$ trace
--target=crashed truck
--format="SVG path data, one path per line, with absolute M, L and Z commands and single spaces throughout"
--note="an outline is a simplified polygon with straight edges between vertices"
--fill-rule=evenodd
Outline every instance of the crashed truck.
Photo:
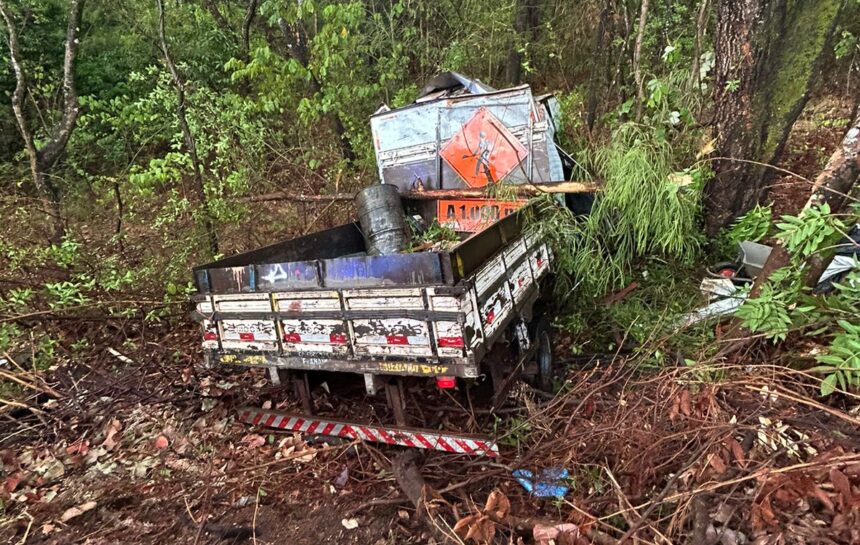
M 360 220 L 195 267 L 195 317 L 202 325 L 205 356 L 210 365 L 264 367 L 275 384 L 292 384 L 305 414 L 294 415 L 256 408 L 240 409 L 240 420 L 253 425 L 466 454 L 495 456 L 499 450 L 492 438 L 410 427 L 405 393 L 410 381 L 434 381 L 439 388 L 454 388 L 461 381 L 491 381 L 494 404 L 504 396 L 513 381 L 524 374 L 545 387 L 552 379 L 553 364 L 546 293 L 552 260 L 551 249 L 525 229 L 523 214 L 515 213 L 526 201 L 491 199 L 484 192 L 498 184 L 545 184 L 566 180 L 573 160 L 557 146 L 558 106 L 552 95 L 534 96 L 528 85 L 499 90 L 451 71 L 431 79 L 412 104 L 394 110 L 383 105 L 370 119 L 380 182 L 358 193 L 355 203 Z M 393 423 L 349 422 L 316 416 L 312 389 L 315 374 L 348 373 L 362 376 L 368 395 L 385 394 Z M 437 222 L 456 231 L 457 241 L 420 251 L 410 248 L 410 236 Z

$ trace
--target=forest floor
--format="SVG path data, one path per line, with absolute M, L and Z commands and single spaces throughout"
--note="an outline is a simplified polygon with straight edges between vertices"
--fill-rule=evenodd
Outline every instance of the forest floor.
M 131 350 L 126 331 L 99 339 L 106 348 L 56 368 L 40 397 L 43 413 L 15 414 L 18 430 L 5 433 L 0 445 L 4 479 L 0 487 L 7 515 L 0 537 L 6 543 L 350 543 L 375 544 L 442 542 L 460 520 L 460 537 L 471 531 L 479 542 L 507 543 L 560 529 L 570 532 L 556 543 L 619 543 L 629 529 L 646 542 L 666 541 L 660 535 L 690 535 L 690 543 L 856 543 L 860 536 L 860 420 L 855 399 L 819 401 L 808 377 L 777 362 L 750 368 L 735 363 L 644 370 L 621 356 L 572 365 L 564 391 L 550 400 L 523 386 L 511 395 L 498 459 L 456 457 L 438 452 L 425 453 L 418 466 L 428 486 L 420 512 L 400 490 L 390 468 L 400 449 L 341 442 L 309 442 L 311 438 L 251 428 L 234 420 L 238 406 L 267 403 L 296 411 L 283 390 L 269 386 L 262 372 L 200 368 L 196 327 L 140 332 Z M 568 468 L 570 492 L 562 499 L 535 499 L 511 477 L 512 469 Z M 324 398 L 321 405 L 344 412 L 354 411 L 362 395 Z M 490 495 L 495 507 L 484 509 Z
M 284 389 L 271 386 L 263 371 L 203 367 L 197 326 L 96 318 L 58 322 L 67 339 L 88 338 L 87 346 L 60 354 L 55 365 L 42 375 L 29 372 L 25 361 L 9 361 L 3 372 L 18 365 L 28 405 L 0 412 L 0 542 L 20 544 L 187 543 L 192 544 L 445 543 L 696 543 L 732 545 L 860 542 L 860 405 L 855 397 L 817 397 L 817 382 L 796 368 L 798 360 L 811 359 L 818 347 L 804 338 L 792 339 L 780 353 L 762 343 L 717 363 L 652 368 L 632 354 L 565 358 L 564 387 L 551 399 L 524 385 L 514 389 L 498 421 L 469 409 L 462 392 L 445 401 L 438 392 L 424 406 L 429 413 L 447 402 L 453 424 L 495 428 L 501 447 L 500 458 L 470 458 L 425 451 L 416 463 L 427 486 L 418 507 L 403 492 L 391 468 L 404 451 L 362 443 L 326 441 L 237 424 L 236 409 L 247 404 L 297 410 Z M 827 116 L 826 106 L 807 114 L 789 144 L 790 156 L 783 167 L 809 179 L 813 178 L 839 138 L 841 129 L 817 122 L 816 115 Z M 555 466 L 569 470 L 564 498 L 540 500 L 526 491 L 510 474 L 516 469 L 538 470 Z M 332 390 L 331 394 L 318 392 L 320 404 L 330 413 L 375 415 L 361 392 Z M 785 213 L 806 200 L 809 182 L 792 176 L 775 181 L 776 214 Z

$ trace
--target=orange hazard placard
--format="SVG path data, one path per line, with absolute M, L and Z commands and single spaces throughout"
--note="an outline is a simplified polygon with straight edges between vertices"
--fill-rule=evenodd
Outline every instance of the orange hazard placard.
M 528 201 L 502 201 L 487 199 L 472 199 L 450 200 L 443 199 L 438 201 L 437 208 L 437 218 L 439 223 L 450 227 L 459 232 L 478 232 L 492 223 L 511 214 L 524 205 Z
M 527 156 L 528 151 L 498 119 L 482 106 L 463 126 L 460 131 L 451 138 L 440 151 L 440 155 L 459 175 L 471 187 L 477 188 L 498 182 L 510 173 Z

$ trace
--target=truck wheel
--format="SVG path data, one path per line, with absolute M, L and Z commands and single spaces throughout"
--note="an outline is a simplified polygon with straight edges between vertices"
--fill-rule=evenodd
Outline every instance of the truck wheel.
M 535 359 L 537 366 L 536 384 L 541 390 L 548 391 L 552 391 L 554 363 L 552 340 L 552 329 L 549 320 L 544 317 L 540 317 L 534 324 L 532 337 L 532 341 L 536 346 Z

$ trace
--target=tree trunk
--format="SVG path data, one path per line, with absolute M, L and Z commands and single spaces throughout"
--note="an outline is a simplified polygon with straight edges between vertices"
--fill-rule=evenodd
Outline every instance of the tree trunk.
M 231 36 L 235 36 L 234 31 L 229 22 L 220 10 L 213 0 L 204 0 L 203 4 L 210 13 L 220 30 L 224 33 Z
M 196 142 L 187 120 L 186 110 L 187 111 L 185 87 L 171 56 L 166 42 L 163 0 L 156 0 L 158 9 L 158 36 L 165 63 L 171 75 L 177 95 L 177 116 L 184 141 L 191 159 L 193 170 L 194 188 L 203 210 L 203 222 L 208 241 L 210 251 L 213 257 L 218 253 L 218 239 L 213 220 L 213 216 L 205 190 L 203 175 L 203 168 L 197 153 Z
M 4 1 L 0 0 L 0 15 L 5 23 L 11 63 L 16 78 L 16 86 L 11 99 L 13 112 L 19 132 L 23 139 L 35 188 L 40 195 L 44 212 L 50 219 L 52 225 L 51 242 L 59 243 L 65 234 L 65 226 L 61 213 L 59 191 L 50 180 L 50 172 L 64 150 L 75 127 L 79 111 L 79 105 L 74 76 L 75 61 L 79 47 L 78 33 L 84 4 L 84 0 L 69 0 L 68 21 L 64 46 L 64 55 L 62 89 L 63 108 L 60 120 L 48 130 L 47 141 L 41 148 L 37 147 L 35 134 L 27 118 L 24 103 L 27 92 L 27 76 L 22 65 L 18 37 L 12 14 Z
M 716 132 L 719 160 L 714 163 L 715 176 L 705 188 L 706 218 L 707 233 L 713 235 L 764 198 L 774 172 L 766 166 L 778 163 L 792 127 L 808 100 L 812 89 L 818 78 L 822 59 L 829 50 L 838 16 L 845 0 L 718 0 L 717 6 L 714 128 Z M 733 158 L 751 162 L 737 162 Z
M 606 45 L 607 26 L 610 14 L 610 2 L 607 0 L 601 12 L 598 25 L 595 31 L 590 62 L 590 70 L 586 104 L 586 121 L 589 133 L 591 133 L 596 122 L 599 96 L 605 73 L 602 68 L 608 65 L 609 57 L 607 53 L 609 49 Z
M 522 82 L 522 68 L 523 56 L 520 50 L 520 46 L 534 38 L 534 32 L 539 23 L 539 14 L 538 7 L 533 0 L 518 0 L 515 5 L 515 15 L 513 25 L 515 36 L 511 44 L 506 65 L 506 77 L 511 86 L 519 86 Z
M 243 20 L 242 29 L 242 52 L 245 58 L 248 59 L 250 55 L 250 30 L 257 11 L 259 0 L 249 0 L 246 14 Z
M 641 72 L 641 49 L 647 22 L 649 6 L 649 0 L 642 0 L 637 34 L 634 48 L 633 65 L 634 80 L 637 88 L 636 113 L 636 121 L 639 122 L 642 116 L 644 97 L 644 87 L 643 78 Z
M 860 115 L 858 115 L 847 132 L 839 148 L 833 153 L 824 169 L 817 177 L 813 185 L 812 194 L 803 209 L 827 203 L 834 214 L 840 213 L 860 184 Z M 790 264 L 791 256 L 782 244 L 777 243 L 768 257 L 761 271 L 755 280 L 749 294 L 749 298 L 757 297 L 774 272 Z M 804 284 L 809 287 L 815 286 L 833 255 L 834 249 L 829 247 L 829 251 L 817 253 L 807 261 L 804 273 Z M 735 343 L 728 345 L 721 351 L 720 355 L 726 355 L 735 352 L 748 344 L 752 338 L 750 332 L 743 328 L 739 319 L 735 318 L 733 322 L 734 337 L 738 339 Z M 797 210 L 795 214 L 800 214 L 803 210 Z

